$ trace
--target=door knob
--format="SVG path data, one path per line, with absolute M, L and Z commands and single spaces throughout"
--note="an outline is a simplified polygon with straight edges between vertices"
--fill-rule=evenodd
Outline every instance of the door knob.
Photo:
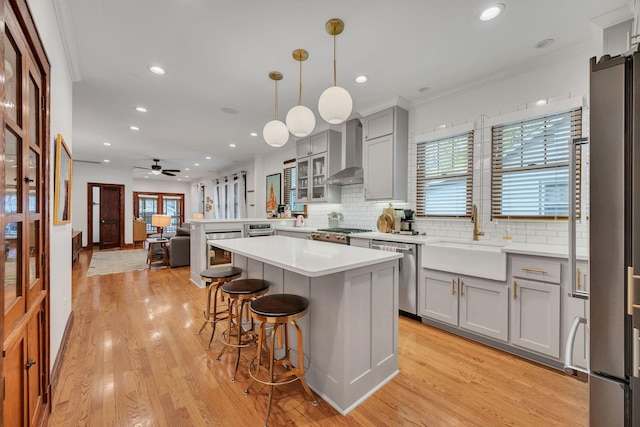
M 102 224 L 105 224 L 106 222 L 104 219 L 100 221 Z
M 32 366 L 36 364 L 36 363 L 37 362 L 32 359 L 28 359 L 27 363 L 26 364 L 26 369 L 28 369 Z

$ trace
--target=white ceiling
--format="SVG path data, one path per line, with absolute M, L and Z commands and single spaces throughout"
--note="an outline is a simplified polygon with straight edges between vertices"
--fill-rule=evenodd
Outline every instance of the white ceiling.
M 482 9 L 493 2 L 473 0 L 326 0 L 320 1 L 266 0 L 54 0 L 73 77 L 73 159 L 101 162 L 107 158 L 114 167 L 149 166 L 156 157 L 164 168 L 183 170 L 176 179 L 190 180 L 230 168 L 255 156 L 274 152 L 262 139 L 262 128 L 274 115 L 274 83 L 267 77 L 270 70 L 282 71 L 284 78 L 279 84 L 280 120 L 297 101 L 299 66 L 290 54 L 299 47 L 309 51 L 309 59 L 303 63 L 303 103 L 316 113 L 316 129 L 328 127 L 317 113 L 317 101 L 322 91 L 332 84 L 333 39 L 325 31 L 325 21 L 336 16 L 345 22 L 345 31 L 337 37 L 337 80 L 353 96 L 355 117 L 400 96 L 411 103 L 436 98 L 481 82 L 504 77 L 506 71 L 546 63 L 601 42 L 600 22 L 615 10 L 631 14 L 628 0 L 501 0 L 507 9 L 494 21 L 482 22 L 477 19 Z M 161 65 L 168 73 L 159 77 L 146 70 L 149 64 Z M 534 44 L 549 37 L 556 41 L 546 49 L 536 49 Z M 371 78 L 365 85 L 356 85 L 352 79 L 362 72 Z M 135 111 L 136 105 L 148 108 L 147 114 Z M 228 108 L 238 111 L 236 115 L 222 112 Z M 139 131 L 130 131 L 129 125 L 139 126 Z M 134 176 L 142 176 L 146 171 L 137 171 Z

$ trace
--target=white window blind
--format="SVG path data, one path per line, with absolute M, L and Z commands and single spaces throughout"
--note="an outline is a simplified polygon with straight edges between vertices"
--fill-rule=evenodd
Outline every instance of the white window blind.
M 582 109 L 578 108 L 570 111 L 492 127 L 492 218 L 567 218 L 569 209 L 569 197 L 576 197 L 576 216 L 580 218 L 581 148 L 577 147 L 576 160 L 576 195 L 569 195 L 569 157 L 570 141 L 581 136 L 582 122 Z
M 285 205 L 289 205 L 291 212 L 295 213 L 304 211 L 304 204 L 296 204 L 296 184 L 297 180 L 296 173 L 296 165 L 291 167 L 284 167 L 284 193 L 283 202 Z
M 427 216 L 465 217 L 471 215 L 472 193 L 473 130 L 452 136 L 431 141 L 422 142 L 417 144 L 417 216 Z

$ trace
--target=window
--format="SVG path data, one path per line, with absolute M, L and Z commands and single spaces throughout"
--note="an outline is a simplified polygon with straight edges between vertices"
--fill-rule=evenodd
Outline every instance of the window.
M 492 127 L 492 218 L 567 218 L 569 211 L 569 197 L 576 197 L 576 216 L 580 217 L 581 148 L 577 147 L 576 160 L 576 195 L 569 195 L 569 167 L 570 141 L 581 136 L 582 120 L 582 108 L 569 111 Z
M 304 204 L 296 204 L 296 188 L 297 176 L 296 165 L 291 167 L 284 167 L 284 192 L 283 203 L 289 206 L 292 213 L 304 213 Z
M 163 232 L 175 232 L 177 227 L 181 225 L 184 220 L 184 194 L 164 193 L 144 193 L 134 192 L 134 216 L 137 218 L 143 218 L 146 224 L 146 230 L 147 234 L 153 234 L 161 232 L 158 228 L 151 225 L 151 217 L 155 214 L 163 214 L 171 216 L 171 225 L 164 228 Z
M 417 216 L 427 216 L 465 217 L 471 215 L 472 193 L 473 130 L 449 137 L 423 142 L 417 144 Z

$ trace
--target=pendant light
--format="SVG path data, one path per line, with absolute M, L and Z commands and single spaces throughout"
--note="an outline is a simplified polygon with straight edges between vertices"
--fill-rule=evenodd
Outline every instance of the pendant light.
M 269 73 L 269 78 L 275 82 L 275 119 L 266 124 L 263 129 L 263 138 L 267 144 L 273 147 L 280 147 L 286 144 L 289 138 L 289 131 L 284 123 L 278 120 L 278 99 L 277 82 L 283 79 L 283 74 L 277 71 L 273 71 Z
M 351 113 L 353 105 L 352 99 L 348 91 L 341 87 L 337 86 L 336 79 L 336 36 L 342 33 L 344 29 L 344 24 L 342 20 L 335 18 L 329 20 L 326 24 L 326 30 L 334 39 L 334 60 L 333 64 L 334 76 L 334 85 L 323 92 L 319 98 L 318 109 L 321 116 L 324 120 L 331 124 L 337 124 L 341 123 L 347 119 Z
M 297 137 L 304 137 L 309 135 L 315 128 L 315 117 L 312 111 L 307 107 L 302 105 L 302 62 L 308 59 L 308 52 L 303 49 L 297 49 L 292 53 L 293 58 L 300 63 L 300 76 L 298 105 L 294 106 L 287 114 L 286 119 L 286 126 L 293 135 Z

